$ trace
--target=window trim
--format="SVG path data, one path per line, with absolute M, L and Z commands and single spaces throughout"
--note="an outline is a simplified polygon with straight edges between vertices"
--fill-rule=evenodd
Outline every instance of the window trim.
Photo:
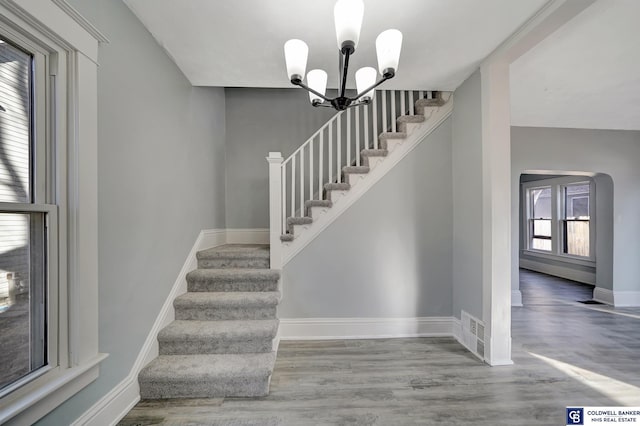
M 595 267 L 596 259 L 595 251 L 596 247 L 596 193 L 595 182 L 591 176 L 581 175 L 556 177 L 521 183 L 521 196 L 523 201 L 521 222 L 523 231 L 522 240 L 523 246 L 521 253 L 530 256 L 537 257 L 585 266 Z M 563 252 L 564 243 L 561 230 L 563 220 L 565 216 L 564 209 L 563 188 L 579 183 L 589 183 L 590 187 L 589 204 L 590 219 L 589 236 L 589 256 L 580 256 L 568 254 Z M 531 248 L 531 241 L 532 231 L 529 226 L 532 210 L 529 194 L 531 190 L 544 187 L 551 187 L 551 199 L 552 223 L 551 227 L 552 241 L 552 251 L 547 251 Z
M 534 185 L 524 192 L 526 199 L 527 207 L 525 213 L 525 222 L 527 225 L 527 248 L 533 252 L 542 253 L 554 253 L 555 236 L 553 222 L 553 213 L 549 219 L 545 218 L 538 218 L 538 219 L 551 221 L 551 237 L 541 236 L 535 236 L 534 231 L 534 222 L 536 219 L 534 216 L 534 207 L 531 201 L 531 191 L 538 189 L 544 189 L 549 188 L 551 193 L 551 210 L 553 212 L 554 208 L 553 189 L 551 185 Z M 551 240 L 551 250 L 534 249 L 531 243 L 534 238 Z
M 55 196 L 58 207 L 58 265 L 59 289 L 58 366 L 50 368 L 18 389 L 0 399 L 0 424 L 8 421 L 20 424 L 33 424 L 97 378 L 99 365 L 108 355 L 98 353 L 97 189 L 97 58 L 99 42 L 109 42 L 64 0 L 45 2 L 38 0 L 1 0 L 0 5 L 0 25 L 3 35 L 18 43 L 23 43 L 50 57 L 51 65 L 44 73 L 45 81 L 52 86 L 55 93 L 45 93 L 47 101 L 45 108 L 56 111 L 55 115 L 47 116 L 46 127 L 37 131 L 49 141 L 46 145 L 46 155 L 55 160 L 54 167 L 39 170 L 49 178 L 55 176 L 56 185 L 44 189 L 47 197 Z

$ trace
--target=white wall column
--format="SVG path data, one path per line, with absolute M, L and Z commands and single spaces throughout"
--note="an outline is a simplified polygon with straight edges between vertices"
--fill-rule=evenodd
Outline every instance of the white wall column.
M 485 326 L 485 360 L 491 365 L 506 365 L 511 364 L 511 247 L 511 205 L 510 110 L 509 87 L 509 64 L 504 60 L 487 61 L 481 68 L 482 104 L 482 185 L 483 198 L 482 205 L 483 257 L 482 261 L 483 303 L 483 319 Z
M 592 4 L 596 0 L 551 0 L 511 37 L 498 47 L 481 65 L 482 105 L 482 173 L 483 201 L 482 205 L 483 225 L 483 252 L 482 269 L 483 291 L 483 320 L 485 324 L 485 360 L 491 365 L 511 365 L 511 275 L 512 262 L 511 221 L 518 220 L 511 217 L 512 205 L 511 192 L 510 124 L 509 65 L 519 57 L 536 46 L 541 41 Z M 514 285 L 513 290 L 518 290 L 520 286 Z M 517 269 L 517 259 L 512 266 Z

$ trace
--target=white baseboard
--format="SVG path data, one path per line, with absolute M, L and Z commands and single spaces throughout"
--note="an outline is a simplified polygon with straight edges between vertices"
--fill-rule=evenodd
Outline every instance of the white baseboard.
M 617 307 L 640 307 L 640 291 L 614 291 L 596 286 L 593 293 L 593 299 L 600 302 Z
M 577 270 L 569 267 L 565 267 L 558 265 L 552 265 L 539 262 L 529 259 L 520 258 L 519 263 L 520 267 L 526 269 L 547 274 L 583 283 L 594 285 L 596 284 L 596 274 L 592 272 Z
M 127 377 L 117 385 L 76 420 L 72 425 L 93 425 L 97 426 L 114 425 L 125 416 L 130 409 L 140 400 L 139 387 L 137 377 L 141 369 L 158 355 L 157 333 L 175 319 L 173 300 L 179 295 L 185 293 L 187 289 L 186 274 L 197 267 L 196 253 L 200 250 L 225 244 L 227 240 L 227 233 L 225 229 L 201 230 L 163 306 L 152 327 L 136 360 Z
M 280 340 L 318 340 L 341 339 L 362 339 L 385 338 L 416 337 L 454 336 L 454 328 L 455 322 L 453 317 L 420 317 L 416 318 L 316 318 L 280 319 Z
M 270 233 L 268 228 L 255 228 L 253 229 L 227 229 L 226 232 L 227 236 L 225 241 L 230 244 L 269 244 Z
M 520 307 L 524 306 L 523 305 L 522 300 L 522 294 L 520 290 L 516 290 L 512 289 L 511 294 L 511 306 Z
M 463 337 L 462 330 L 462 325 L 461 320 L 455 317 L 452 318 L 453 324 L 453 336 L 459 343 L 463 344 L 462 341 Z

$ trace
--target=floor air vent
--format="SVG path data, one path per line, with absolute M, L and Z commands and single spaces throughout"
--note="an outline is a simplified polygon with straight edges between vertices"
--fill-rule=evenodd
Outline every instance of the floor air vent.
M 485 349 L 484 334 L 485 332 L 484 323 L 463 310 L 461 313 L 462 331 L 462 342 L 464 346 L 481 359 L 484 360 L 484 353 Z

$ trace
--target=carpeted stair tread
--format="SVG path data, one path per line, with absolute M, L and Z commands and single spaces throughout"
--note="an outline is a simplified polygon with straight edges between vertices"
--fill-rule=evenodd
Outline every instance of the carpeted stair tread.
M 426 119 L 424 115 L 404 115 L 397 118 L 397 123 L 420 123 L 425 121 Z
M 392 139 L 396 140 L 397 139 L 406 139 L 408 133 L 404 132 L 384 132 L 379 135 L 379 139 L 380 141 L 384 141 Z
M 333 182 L 335 183 L 330 183 L 324 184 L 324 191 L 343 190 L 348 190 L 351 188 L 350 184 L 341 182 L 337 183 Z
M 294 240 L 294 235 L 289 233 L 290 234 L 283 234 L 280 236 L 280 240 L 283 242 L 290 242 Z
M 275 319 L 270 320 L 247 320 L 213 321 L 178 320 L 171 323 L 160 331 L 158 335 L 158 341 L 174 340 L 189 341 L 195 339 L 220 339 L 222 338 L 236 340 L 242 339 L 263 338 L 267 337 L 274 338 L 277 332 L 279 320 Z
M 436 97 L 438 98 L 429 99 L 423 98 L 416 101 L 415 105 L 417 108 L 424 107 L 436 107 L 443 106 L 446 102 L 440 97 Z
M 369 173 L 370 169 L 368 166 L 344 166 L 342 169 L 343 174 L 364 174 Z
M 260 269 L 267 269 L 270 265 L 270 256 L 269 245 L 249 244 L 228 244 L 197 252 L 197 256 L 198 268 L 237 268 Z
M 189 355 L 161 355 L 143 368 L 139 375 L 141 395 L 142 399 L 177 398 L 198 398 L 236 396 L 240 397 L 263 396 L 268 393 L 269 378 L 273 370 L 275 362 L 275 352 L 253 354 L 211 354 Z
M 288 226 L 296 225 L 300 225 L 311 224 L 313 221 L 311 217 L 304 216 L 306 217 L 291 217 L 287 218 L 286 222 Z
M 242 258 L 269 258 L 270 254 L 270 249 L 268 244 L 226 244 L 224 245 L 215 247 L 197 252 L 197 259 L 204 259 L 225 257 Z
M 230 268 L 228 269 L 197 269 L 190 272 L 186 275 L 187 282 L 210 281 L 224 281 L 228 282 L 233 281 L 272 281 L 277 282 L 280 276 L 280 271 L 273 269 L 240 269 Z
M 332 202 L 329 200 L 306 200 L 304 204 L 305 208 L 318 207 L 332 207 Z
M 276 291 L 280 274 L 279 270 L 265 269 L 195 269 L 186 275 L 188 292 L 253 292 Z
M 384 149 L 365 149 L 361 151 L 361 155 L 364 157 L 383 157 L 388 155 L 388 150 Z
M 184 320 L 213 321 L 232 320 L 258 320 L 275 319 L 277 305 L 280 299 L 280 293 L 276 291 L 258 291 L 250 292 L 231 291 L 227 292 L 188 292 L 174 299 L 175 320 Z
M 176 309 L 193 307 L 214 309 L 217 308 L 223 308 L 276 306 L 280 299 L 280 293 L 276 291 L 270 292 L 188 292 L 177 297 L 174 301 L 174 306 Z
M 176 320 L 160 331 L 158 338 L 160 355 L 196 354 L 233 353 L 257 353 L 270 352 L 272 348 L 272 340 L 276 336 L 279 322 L 276 318 L 271 320 L 199 321 L 193 320 Z

